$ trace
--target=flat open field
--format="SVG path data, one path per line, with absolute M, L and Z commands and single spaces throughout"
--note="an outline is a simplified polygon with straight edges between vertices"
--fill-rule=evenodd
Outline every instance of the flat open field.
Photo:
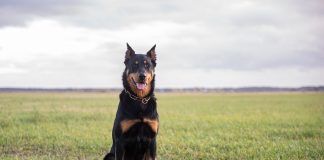
M 324 159 L 324 93 L 262 93 L 204 94 L 178 94 L 157 94 L 158 100 L 158 109 L 160 116 L 160 131 L 158 137 L 158 160 L 173 160 L 184 159 L 188 160 L 241 159 Z M 111 130 L 118 102 L 118 93 L 0 93 L 0 159 L 102 159 L 103 155 L 109 150 L 111 143 Z

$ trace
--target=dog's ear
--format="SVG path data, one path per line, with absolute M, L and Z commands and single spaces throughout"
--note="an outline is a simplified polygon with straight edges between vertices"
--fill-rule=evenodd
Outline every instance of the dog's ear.
M 124 63 L 126 64 L 127 62 L 131 57 L 132 56 L 135 54 L 135 51 L 131 48 L 129 44 L 127 42 L 127 50 L 125 55 L 125 59 Z
M 149 59 L 150 57 L 153 64 L 155 68 L 156 65 L 156 54 L 155 49 L 156 45 L 155 45 L 147 52 L 147 57 L 148 55 Z

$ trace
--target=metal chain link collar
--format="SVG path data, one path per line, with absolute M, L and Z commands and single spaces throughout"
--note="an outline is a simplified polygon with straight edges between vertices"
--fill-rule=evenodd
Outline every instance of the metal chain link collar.
M 152 97 L 141 98 L 136 96 L 132 94 L 128 91 L 125 89 L 123 90 L 128 94 L 131 99 L 135 100 L 140 101 L 144 104 L 147 104 L 148 102 L 151 98 Z

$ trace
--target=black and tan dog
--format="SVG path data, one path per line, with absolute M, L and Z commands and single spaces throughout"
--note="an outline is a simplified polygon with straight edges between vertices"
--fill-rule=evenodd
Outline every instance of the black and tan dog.
M 127 44 L 127 49 L 124 63 L 126 66 L 122 77 L 124 89 L 119 96 L 120 100 L 112 132 L 113 143 L 110 152 L 105 156 L 104 160 L 152 160 L 156 159 L 156 138 L 159 128 L 159 117 L 157 111 L 156 99 L 154 95 L 155 76 L 154 72 L 156 64 L 156 59 L 155 44 L 146 54 L 135 54 L 134 50 Z

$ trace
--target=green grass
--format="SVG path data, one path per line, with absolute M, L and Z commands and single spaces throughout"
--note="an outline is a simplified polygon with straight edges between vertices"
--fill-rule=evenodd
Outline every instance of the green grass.
M 324 93 L 267 93 L 265 94 L 158 94 L 158 111 L 160 115 L 160 128 L 158 138 L 158 159 L 163 160 L 193 159 L 191 160 L 225 159 L 324 159 Z M 111 146 L 111 130 L 118 102 L 118 94 L 106 93 L 0 93 L 0 159 L 101 159 Z

